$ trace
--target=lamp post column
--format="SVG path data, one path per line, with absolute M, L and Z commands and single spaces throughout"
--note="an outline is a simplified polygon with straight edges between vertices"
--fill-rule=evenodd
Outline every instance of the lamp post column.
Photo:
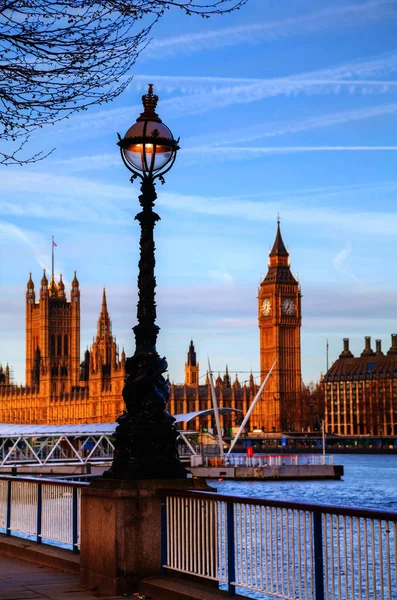
M 162 174 L 172 166 L 178 146 L 168 128 L 164 126 L 154 110 L 158 101 L 149 85 L 149 93 L 142 97 L 145 110 L 135 124 L 119 142 L 124 163 L 134 174 L 132 179 L 141 178 L 141 193 L 139 200 L 142 210 L 136 216 L 141 228 L 138 285 L 137 325 L 133 328 L 136 345 L 135 354 L 125 362 L 127 377 L 123 391 L 126 409 L 117 420 L 118 425 L 115 434 L 115 447 L 113 463 L 106 476 L 116 479 L 175 479 L 187 477 L 187 472 L 178 458 L 176 441 L 178 436 L 173 417 L 165 410 L 169 397 L 169 387 L 163 375 L 167 368 L 166 359 L 159 356 L 156 349 L 156 342 L 159 328 L 156 324 L 155 280 L 155 247 L 153 234 L 155 225 L 160 218 L 153 208 L 156 198 L 155 177 L 162 179 Z
M 140 254 L 138 278 L 138 297 L 137 314 L 138 324 L 133 329 L 135 335 L 136 345 L 136 353 L 156 352 L 156 343 L 159 327 L 155 325 L 156 317 L 155 289 L 156 285 L 156 281 L 154 273 L 155 265 L 155 247 L 153 234 L 155 225 L 160 218 L 158 214 L 153 211 L 153 207 L 157 196 L 153 179 L 150 177 L 143 180 L 141 186 L 142 193 L 139 197 L 139 201 L 143 210 L 136 215 L 135 219 L 139 221 L 141 229 L 140 244 Z
M 84 585 L 98 588 L 104 595 L 129 595 L 138 589 L 139 581 L 149 576 L 160 575 L 164 560 L 162 552 L 163 524 L 159 489 L 209 489 L 204 480 L 187 478 L 187 473 L 178 458 L 176 441 L 178 433 L 174 424 L 175 420 L 165 409 L 169 396 L 169 388 L 163 375 L 167 368 L 167 362 L 157 354 L 156 343 L 159 328 L 156 324 L 154 227 L 160 218 L 153 209 L 156 199 L 155 178 L 163 182 L 162 176 L 173 164 L 178 146 L 169 129 L 163 124 L 154 110 L 157 100 L 150 85 L 149 90 L 143 97 L 144 111 L 119 143 L 124 163 L 133 174 L 133 179 L 141 179 L 140 210 L 136 217 L 141 229 L 138 281 L 137 325 L 133 328 L 136 344 L 135 353 L 126 363 L 127 377 L 123 391 L 125 409 L 117 421 L 113 464 L 102 478 L 95 479 L 82 491 L 81 512 L 81 579 Z M 215 546 L 211 551 L 216 556 Z

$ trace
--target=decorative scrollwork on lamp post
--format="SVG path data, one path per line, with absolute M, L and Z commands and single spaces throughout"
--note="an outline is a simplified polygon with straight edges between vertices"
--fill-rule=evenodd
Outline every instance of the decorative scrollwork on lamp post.
M 157 178 L 164 184 L 164 174 L 170 170 L 175 160 L 179 147 L 170 130 L 162 122 L 155 111 L 158 99 L 153 93 L 153 85 L 149 84 L 148 93 L 142 97 L 144 110 L 135 123 L 127 132 L 124 138 L 119 137 L 119 145 L 123 162 L 132 173 L 131 182 L 138 178 L 142 181 L 139 199 L 142 210 L 136 216 L 141 228 L 138 285 L 137 325 L 133 328 L 136 346 L 134 355 L 126 361 L 127 377 L 123 391 L 126 410 L 117 420 L 113 465 L 104 475 L 116 479 L 156 479 L 185 478 L 188 474 L 178 458 L 176 441 L 178 436 L 173 417 L 164 409 L 169 397 L 169 388 L 163 374 L 167 369 L 166 359 L 159 356 L 156 349 L 156 344 L 159 328 L 156 324 L 155 280 L 155 247 L 153 235 L 155 224 L 161 218 L 152 210 L 156 199 L 155 182 Z

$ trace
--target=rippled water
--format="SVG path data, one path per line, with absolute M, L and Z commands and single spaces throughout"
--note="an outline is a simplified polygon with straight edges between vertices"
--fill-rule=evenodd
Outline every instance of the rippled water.
M 232 495 L 301 502 L 365 508 L 372 508 L 397 512 L 397 455 L 342 455 L 334 455 L 335 464 L 344 464 L 344 478 L 339 481 L 269 481 L 263 482 L 209 481 L 210 486 L 216 486 L 219 492 Z

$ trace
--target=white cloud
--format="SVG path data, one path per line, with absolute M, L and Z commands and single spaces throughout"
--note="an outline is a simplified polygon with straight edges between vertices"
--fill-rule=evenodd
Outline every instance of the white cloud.
M 27 247 L 27 253 L 35 262 L 40 268 L 40 270 L 45 269 L 50 273 L 51 263 L 51 251 L 43 252 L 42 248 L 46 246 L 50 248 L 51 239 L 49 235 L 47 240 L 44 240 L 42 235 L 36 231 L 24 229 L 8 221 L 0 221 L 0 234 L 2 241 L 2 251 L 12 248 L 13 241 L 19 246 Z M 63 277 L 65 285 L 69 285 L 69 281 Z M 59 268 L 62 261 L 57 261 Z M 33 264 L 30 264 L 30 268 L 33 269 Z M 10 240 L 11 245 L 7 244 Z
M 393 73 L 397 70 L 397 56 L 393 55 L 386 57 L 382 56 L 340 66 L 293 75 L 271 78 L 238 78 L 211 76 L 201 76 L 149 75 L 136 75 L 129 86 L 142 91 L 148 81 L 153 82 L 157 93 L 164 92 L 168 94 L 179 92 L 184 96 L 198 96 L 204 94 L 223 94 L 226 89 L 243 97 L 253 95 L 252 100 L 280 95 L 294 95 L 298 93 L 315 94 L 330 93 L 337 94 L 343 92 L 369 94 L 373 93 L 382 94 L 396 91 L 397 81 L 393 80 L 374 79 L 375 76 L 383 77 Z M 161 102 L 171 109 L 173 100 L 166 100 L 162 98 Z M 369 76 L 373 79 L 364 78 Z
M 351 253 L 351 247 L 350 245 L 345 248 L 342 249 L 334 258 L 332 262 L 336 270 L 343 271 L 343 265 L 345 262 L 347 258 Z
M 28 192 L 38 192 L 42 194 L 48 193 L 58 195 L 83 196 L 94 196 L 100 199 L 106 199 L 113 198 L 116 192 L 118 197 L 127 199 L 131 197 L 130 189 L 126 186 L 111 184 L 105 184 L 99 181 L 45 172 L 36 172 L 25 170 L 19 171 L 17 177 L 12 170 L 7 170 L 2 176 L 1 184 L 2 186 L 2 191 L 13 190 Z
M 33 256 L 37 263 L 42 268 L 48 268 L 50 262 L 46 256 L 42 254 L 36 241 L 37 235 L 22 229 L 14 224 L 4 221 L 0 221 L 0 233 L 4 245 L 4 240 L 8 238 L 10 240 L 16 241 L 28 246 L 33 255 Z
M 349 244 L 334 256 L 332 263 L 336 271 L 348 276 L 350 278 L 361 285 L 361 283 L 357 276 L 352 272 L 350 266 L 349 268 L 348 259 L 352 253 L 352 248 L 351 244 Z
M 376 57 L 376 58 L 301 74 L 269 79 L 261 79 L 248 83 L 244 80 L 236 81 L 230 85 L 226 79 L 224 84 L 219 80 L 217 85 L 207 86 L 201 82 L 202 89 L 198 92 L 191 94 L 185 94 L 166 100 L 162 100 L 162 109 L 167 110 L 169 114 L 178 116 L 193 115 L 238 104 L 247 104 L 268 98 L 280 96 L 295 96 L 302 93 L 309 95 L 334 94 L 347 93 L 351 95 L 358 93 L 364 95 L 396 92 L 396 81 L 382 81 L 351 79 L 353 77 L 364 77 L 387 74 L 397 71 L 397 54 L 386 57 Z
M 170 93 L 177 91 L 181 94 L 161 101 L 161 111 L 169 117 L 178 118 L 227 107 L 236 104 L 245 104 L 281 95 L 294 96 L 299 93 L 312 94 L 322 94 L 327 93 L 338 94 L 342 92 L 368 94 L 372 93 L 381 94 L 397 91 L 397 81 L 376 81 L 372 79 L 377 76 L 385 76 L 397 70 L 397 53 L 386 56 L 377 56 L 324 69 L 288 76 L 269 79 L 173 76 L 140 75 L 135 77 L 132 84 L 140 89 L 149 81 L 154 83 L 157 91 L 162 89 Z M 69 120 L 67 126 L 63 124 L 57 126 L 59 134 L 65 133 L 86 139 L 99 137 L 111 127 L 114 132 L 118 129 L 123 133 L 129 123 L 134 121 L 142 108 L 138 105 L 111 109 L 77 115 Z
M 2 238 L 6 237 L 10 239 L 22 241 L 23 242 L 34 248 L 35 246 L 26 233 L 20 228 L 11 223 L 0 221 L 0 234 Z
M 238 146 L 237 147 L 227 146 L 223 147 L 211 146 L 204 147 L 200 146 L 195 148 L 189 148 L 181 151 L 182 155 L 187 159 L 187 164 L 193 164 L 202 163 L 203 161 L 218 162 L 251 160 L 266 155 L 302 154 L 306 153 L 325 152 L 397 152 L 397 146 L 293 146 L 271 147 L 250 147 Z
M 68 172 L 80 172 L 96 170 L 101 170 L 104 168 L 120 166 L 120 156 L 118 152 L 114 151 L 115 152 L 96 155 L 86 156 L 74 158 L 57 160 L 52 161 L 54 165 L 67 168 Z
M 178 154 L 190 164 L 202 163 L 210 160 L 212 164 L 215 160 L 220 162 L 232 160 L 248 160 L 265 155 L 277 155 L 322 152 L 397 152 L 397 146 L 274 146 L 264 147 L 242 146 L 227 146 L 223 147 L 217 146 L 202 146 L 182 148 Z M 77 159 L 58 160 L 53 163 L 62 168 L 66 167 L 69 173 L 74 173 L 100 170 L 120 165 L 119 159 L 115 159 L 114 153 L 88 156 Z M 21 208 L 17 205 L 4 202 L 3 209 L 8 213 L 21 214 Z
M 13 171 L 7 170 L 2 176 L 2 186 L 3 198 L 12 195 L 18 199 L 18 203 L 0 199 L 0 209 L 2 213 L 17 216 L 32 216 L 42 219 L 87 222 L 99 222 L 125 224 L 132 222 L 133 216 L 128 211 L 131 200 L 131 190 L 127 181 L 125 186 L 113 184 L 108 184 L 92 179 L 41 172 L 36 172 L 25 170 L 19 171 L 17 177 Z
M 183 46 L 184 51 L 200 51 L 212 48 L 217 48 L 244 43 L 271 42 L 291 37 L 306 35 L 342 27 L 356 27 L 361 23 L 377 21 L 396 17 L 394 0 L 375 0 L 362 3 L 347 4 L 309 13 L 299 16 L 272 22 L 256 23 L 248 25 L 205 31 L 195 34 L 190 33 L 157 40 L 153 41 L 144 53 L 150 57 L 165 58 L 171 53 L 179 52 Z
M 224 132 L 218 131 L 214 137 L 212 145 L 214 147 L 230 144 L 244 143 L 260 139 L 276 137 L 339 125 L 346 123 L 389 115 L 393 115 L 397 113 L 397 103 L 392 103 L 365 107 L 323 114 L 314 117 L 281 123 L 260 123 L 253 127 L 248 126 L 244 128 L 229 130 Z M 208 147 L 208 136 L 198 136 L 185 141 L 190 153 L 192 148 L 198 148 L 193 151 L 198 152 L 200 148 L 204 148 Z M 206 154 L 203 150 L 203 158 Z
M 275 213 L 281 212 L 284 218 L 297 224 L 315 225 L 326 225 L 339 231 L 349 231 L 374 235 L 397 235 L 397 212 L 352 210 L 345 208 L 333 208 L 336 200 L 354 199 L 359 208 L 361 197 L 388 195 L 396 192 L 397 180 L 373 183 L 342 186 L 333 186 L 292 191 L 288 193 L 274 191 L 270 194 L 259 194 L 252 196 L 203 196 L 172 193 L 159 188 L 157 204 L 182 214 L 186 212 L 207 215 L 227 216 L 243 221 L 273 222 Z M 86 178 L 20 171 L 17 178 L 7 170 L 2 176 L 2 189 L 17 198 L 20 192 L 29 192 L 28 197 L 18 200 L 19 214 L 47 219 L 61 218 L 64 222 L 77 221 L 127 225 L 133 221 L 134 213 L 131 209 L 131 189 L 126 185 L 106 184 Z M 0 208 L 4 214 L 14 215 L 11 202 L 0 202 Z M 15 237 L 25 235 L 5 222 L 4 230 Z M 308 207 L 309 201 L 315 208 Z
M 274 215 L 280 212 L 287 221 L 293 222 L 297 225 L 325 225 L 327 229 L 375 235 L 397 236 L 397 212 L 368 212 L 360 210 L 353 210 L 338 208 L 332 208 L 323 204 L 326 202 L 334 206 L 336 198 L 342 199 L 346 197 L 351 197 L 353 193 L 356 200 L 362 194 L 390 192 L 397 188 L 397 182 L 388 182 L 383 185 L 361 186 L 331 187 L 322 189 L 291 192 L 287 194 L 272 194 L 273 201 L 269 203 L 264 196 L 253 199 L 246 197 L 211 197 L 185 196 L 167 193 L 159 193 L 159 204 L 176 210 L 235 218 L 244 221 L 274 222 Z M 306 208 L 309 201 L 316 206 L 313 208 Z

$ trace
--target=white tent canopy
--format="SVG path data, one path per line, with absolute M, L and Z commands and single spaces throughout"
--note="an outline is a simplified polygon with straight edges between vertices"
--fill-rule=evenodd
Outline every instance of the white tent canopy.
M 116 431 L 117 423 L 113 422 L 111 423 L 94 423 L 82 424 L 60 425 L 15 424 L 8 424 L 0 423 L 0 438 L 19 437 L 34 437 L 63 436 L 106 435 L 110 436 Z M 176 423 L 187 422 L 198 417 L 202 417 L 214 414 L 214 409 L 209 409 L 183 414 L 178 414 L 174 416 Z M 220 413 L 235 412 L 242 412 L 237 409 L 229 408 L 220 408 Z

